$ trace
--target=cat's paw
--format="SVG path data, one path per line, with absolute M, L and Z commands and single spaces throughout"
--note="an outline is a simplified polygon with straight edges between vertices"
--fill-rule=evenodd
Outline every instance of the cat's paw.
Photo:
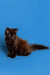
M 7 57 L 10 57 L 12 55 L 8 54 L 7 53 Z
M 16 57 L 16 55 L 8 54 L 7 53 L 7 57 L 14 58 Z
M 11 55 L 10 58 L 15 58 L 17 56 L 15 55 Z
M 28 56 L 30 55 L 30 52 L 24 52 L 26 53 L 23 55 Z

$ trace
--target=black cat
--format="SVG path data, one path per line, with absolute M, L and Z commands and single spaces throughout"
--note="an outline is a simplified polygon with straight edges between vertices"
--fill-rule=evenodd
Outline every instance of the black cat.
M 48 49 L 48 47 L 42 45 L 34 44 L 32 45 L 27 43 L 27 41 L 20 38 L 16 35 L 16 33 L 18 29 L 6 28 L 5 33 L 5 41 L 7 45 L 7 47 L 9 52 L 7 56 L 13 58 L 17 55 L 22 56 L 27 56 L 33 51 L 38 50 L 36 49 L 40 50 L 44 49 Z

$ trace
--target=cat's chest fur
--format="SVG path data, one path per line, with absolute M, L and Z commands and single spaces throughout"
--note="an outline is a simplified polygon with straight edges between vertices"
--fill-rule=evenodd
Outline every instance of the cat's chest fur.
M 5 38 L 5 39 L 8 49 L 16 49 L 18 45 L 18 39 L 16 37 L 14 40 L 7 38 Z

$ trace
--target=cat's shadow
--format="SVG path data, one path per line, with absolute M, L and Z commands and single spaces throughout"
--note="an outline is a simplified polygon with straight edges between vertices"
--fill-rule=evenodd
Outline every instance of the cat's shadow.
M 4 55 L 7 55 L 8 53 L 7 46 L 6 48 L 5 38 L 4 33 L 5 35 L 4 31 L 2 32 L 0 32 L 0 52 L 4 53 Z
M 5 40 L 3 38 L 1 41 L 1 49 L 3 53 L 7 55 L 8 53 L 7 46 L 6 48 Z
M 5 52 L 3 53 L 7 55 L 8 53 L 8 51 L 6 47 L 5 43 L 2 43 L 2 47 L 1 45 L 2 49 L 2 51 Z

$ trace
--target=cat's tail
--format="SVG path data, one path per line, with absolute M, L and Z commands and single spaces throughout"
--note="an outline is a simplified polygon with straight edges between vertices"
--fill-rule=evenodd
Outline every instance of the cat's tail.
M 49 49 L 49 47 L 41 45 L 36 44 L 32 44 L 34 45 L 31 45 L 31 49 L 32 51 L 37 50 Z

